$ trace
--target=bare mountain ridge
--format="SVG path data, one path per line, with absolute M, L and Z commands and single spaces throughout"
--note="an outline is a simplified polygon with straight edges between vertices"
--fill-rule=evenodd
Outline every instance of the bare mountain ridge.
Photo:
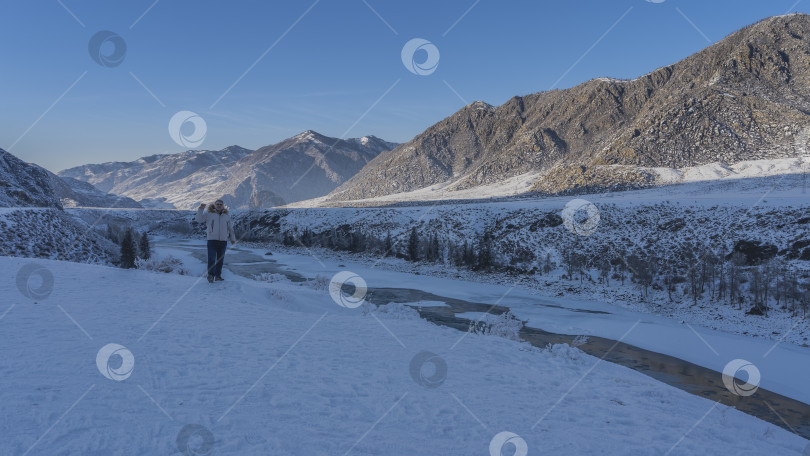
M 397 144 L 387 142 L 373 136 L 345 139 L 332 138 L 309 130 L 291 138 L 253 151 L 235 145 L 218 151 L 187 151 L 179 154 L 155 155 L 127 163 L 113 162 L 95 165 L 85 165 L 61 171 L 60 176 L 73 177 L 114 193 L 132 198 L 147 206 L 190 208 L 204 201 L 221 198 L 229 205 L 236 208 L 255 208 L 270 207 L 301 200 L 324 196 L 353 175 L 382 151 L 394 148 Z
M 810 15 L 795 14 L 766 19 L 734 33 L 721 41 L 681 61 L 633 80 L 595 79 L 572 88 L 515 97 L 497 108 L 478 101 L 465 107 L 390 152 L 382 153 L 360 172 L 328 196 L 331 202 L 355 200 L 410 191 L 437 184 L 446 184 L 447 189 L 463 189 L 499 182 L 531 171 L 539 174 L 531 189 L 550 194 L 589 190 L 602 190 L 655 184 L 655 175 L 643 169 L 651 167 L 680 168 L 718 162 L 730 164 L 746 160 L 794 157 L 803 153 L 810 132 Z

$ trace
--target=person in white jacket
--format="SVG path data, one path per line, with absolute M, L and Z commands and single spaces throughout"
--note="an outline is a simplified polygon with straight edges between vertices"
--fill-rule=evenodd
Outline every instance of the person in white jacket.
M 218 200 L 213 204 L 207 206 L 204 202 L 199 206 L 195 218 L 197 222 L 205 224 L 207 237 L 208 263 L 208 273 L 207 278 L 209 282 L 224 280 L 221 276 L 225 251 L 227 247 L 227 241 L 230 241 L 233 246 L 236 242 L 236 239 L 231 218 L 222 200 Z

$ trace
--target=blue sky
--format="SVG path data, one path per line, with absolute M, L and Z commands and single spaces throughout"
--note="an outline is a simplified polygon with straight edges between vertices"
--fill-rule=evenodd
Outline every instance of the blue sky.
M 5 0 L 0 8 L 0 52 L 5 67 L 0 72 L 0 146 L 21 158 L 55 171 L 76 165 L 117 160 L 127 161 L 157 153 L 173 153 L 188 149 L 169 136 L 169 120 L 178 111 L 192 111 L 205 121 L 205 138 L 197 148 L 218 149 L 234 144 L 256 149 L 310 129 L 335 137 L 355 137 L 372 134 L 390 141 L 404 142 L 475 99 L 498 105 L 513 96 L 572 86 L 595 77 L 633 78 L 686 57 L 742 27 L 772 15 L 810 11 L 810 0 L 666 0 L 658 4 L 646 0 L 514 1 L 477 0 L 408 1 L 374 0 L 220 1 L 180 0 Z M 413 74 L 404 66 L 401 55 L 404 44 L 417 37 L 428 41 L 439 51 L 439 65 L 428 75 Z M 114 33 L 127 45 L 123 60 L 116 66 L 103 66 L 92 59 L 88 47 L 92 37 L 103 29 Z M 100 55 L 110 54 L 116 47 L 109 41 L 102 45 Z M 423 48 L 413 57 L 418 65 L 428 56 Z M 180 133 L 191 136 L 195 127 L 186 122 Z

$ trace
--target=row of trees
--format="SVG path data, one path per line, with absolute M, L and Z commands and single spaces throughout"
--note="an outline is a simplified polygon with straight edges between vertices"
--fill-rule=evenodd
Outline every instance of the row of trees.
M 450 263 L 476 270 L 489 270 L 500 266 L 496 260 L 493 247 L 493 237 L 488 229 L 477 239 L 472 242 L 466 240 L 460 244 L 440 238 L 436 233 L 421 236 L 415 226 L 406 235 L 396 239 L 392 238 L 390 231 L 382 238 L 356 230 L 346 225 L 317 234 L 306 227 L 302 232 L 288 230 L 281 233 L 281 242 L 286 246 L 321 247 L 355 253 L 365 252 L 387 257 L 392 256 L 416 262 L 420 261 Z
M 677 295 L 690 298 L 693 306 L 704 300 L 717 304 L 726 303 L 742 310 L 744 305 L 750 306 L 749 313 L 766 315 L 771 306 L 784 306 L 793 311 L 801 310 L 805 314 L 810 304 L 810 281 L 803 281 L 798 273 L 784 260 L 777 258 L 752 263 L 743 253 L 737 252 L 724 256 L 720 250 L 694 244 L 687 244 L 673 251 L 659 253 L 655 251 L 638 249 L 629 252 L 603 247 L 592 255 L 583 255 L 575 246 L 564 251 L 563 258 L 567 279 L 592 280 L 592 271 L 598 272 L 598 281 L 609 287 L 611 278 L 624 282 L 626 277 L 639 286 L 641 298 L 648 298 L 650 289 L 666 291 L 669 300 L 673 301 Z
M 640 298 L 648 299 L 652 290 L 666 293 L 668 299 L 689 298 L 694 306 L 703 301 L 733 305 L 742 310 L 744 305 L 750 313 L 766 315 L 772 306 L 781 306 L 806 313 L 810 305 L 810 282 L 778 257 L 753 265 L 740 251 L 725 256 L 722 249 L 692 242 L 664 251 L 648 248 L 622 248 L 615 245 L 587 246 L 575 240 L 558 248 L 562 279 L 611 287 L 611 281 L 624 285 L 627 280 L 639 287 Z M 519 273 L 548 274 L 559 268 L 548 252 L 540 256 L 520 245 L 499 244 L 500 250 L 510 252 L 508 262 L 497 251 L 491 229 L 486 229 L 476 237 L 459 242 L 441 238 L 435 233 L 421 234 L 416 226 L 394 240 L 390 232 L 380 238 L 345 225 L 318 234 L 307 228 L 301 232 L 289 230 L 282 233 L 282 242 L 287 246 L 323 247 L 357 253 L 366 252 L 382 256 L 393 256 L 411 261 L 439 262 L 481 271 L 501 270 Z
M 119 266 L 122 268 L 135 268 L 137 259 L 147 260 L 151 258 L 152 254 L 150 240 L 146 232 L 139 234 L 130 227 L 122 228 L 113 224 L 107 224 L 107 237 L 120 246 L 120 255 Z

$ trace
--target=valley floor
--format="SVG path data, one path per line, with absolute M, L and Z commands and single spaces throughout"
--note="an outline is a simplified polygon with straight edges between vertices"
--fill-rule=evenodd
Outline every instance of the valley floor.
M 0 292 L 11 299 L 0 314 L 2 365 L 0 375 L 1 454 L 182 454 L 177 441 L 217 454 L 444 454 L 453 455 L 486 454 L 500 432 L 510 431 L 525 441 L 529 454 L 801 454 L 807 441 L 781 428 L 666 385 L 634 371 L 598 360 L 564 344 L 542 350 L 510 340 L 461 332 L 422 321 L 412 309 L 399 305 L 350 309 L 336 305 L 320 280 L 296 284 L 281 279 L 270 283 L 246 279 L 226 271 L 224 283 L 209 284 L 199 276 L 204 267 L 185 250 L 174 245 L 158 253 L 182 256 L 193 275 L 185 276 L 54 261 L 0 257 L 0 272 L 13 278 L 31 263 L 53 277 L 52 293 L 36 301 L 24 296 L 12 280 L 0 282 Z M 496 301 L 505 288 L 379 270 L 351 262 L 315 261 L 311 256 L 274 254 L 272 258 L 306 275 L 330 276 L 341 269 L 353 270 L 371 285 L 417 286 L 475 297 L 480 302 Z M 555 327 L 599 326 L 631 342 L 657 339 L 649 334 L 668 326 L 654 318 L 614 312 L 611 318 L 574 320 L 563 308 L 528 316 L 531 322 Z M 769 357 L 773 365 L 807 365 L 807 350 L 782 344 Z M 726 357 L 726 337 L 699 330 Z M 527 292 L 515 288 L 501 302 L 515 307 Z M 770 366 L 765 365 L 762 386 L 780 387 Z M 126 347 L 107 359 L 99 350 L 111 342 Z M 43 286 L 35 274 L 28 283 L 35 291 Z M 131 374 L 124 358 L 135 362 Z

